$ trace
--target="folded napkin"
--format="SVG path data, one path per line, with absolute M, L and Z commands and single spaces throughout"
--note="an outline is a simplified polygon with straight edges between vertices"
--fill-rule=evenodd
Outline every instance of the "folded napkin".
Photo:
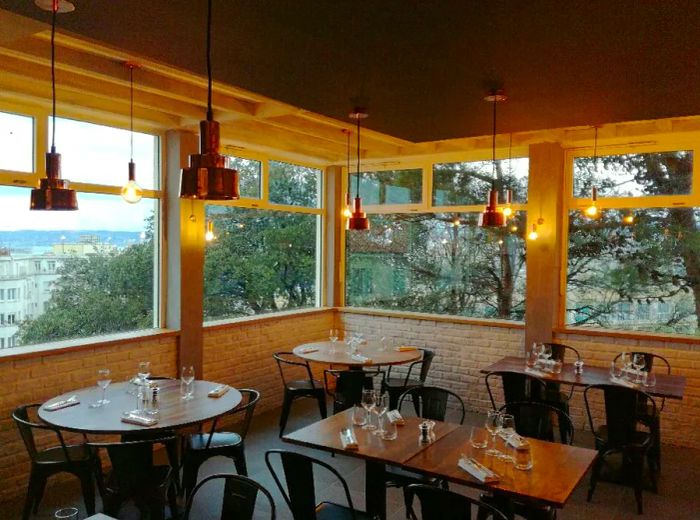
M 518 448 L 524 441 L 523 437 L 516 433 L 515 433 L 508 436 L 502 432 L 498 434 L 503 440 L 515 448 Z
M 398 410 L 391 410 L 386 413 L 388 419 L 391 423 L 395 423 L 397 426 L 401 426 L 405 425 L 405 421 L 401 415 Z
M 617 384 L 631 388 L 637 388 L 640 386 L 623 378 L 619 378 L 611 376 L 610 381 L 616 384 Z
M 533 368 L 526 367 L 525 369 L 525 373 L 539 377 L 547 376 L 546 372 Z
M 468 458 L 463 456 L 458 463 L 459 467 L 481 482 L 488 483 L 498 482 L 500 480 L 500 476 L 473 458 Z
M 402 346 L 395 347 L 394 350 L 398 352 L 405 352 L 414 351 L 418 350 L 418 347 L 414 346 L 406 345 L 400 345 Z
M 80 404 L 80 402 L 77 398 L 77 394 L 70 397 L 70 398 L 49 404 L 43 406 L 44 409 L 48 411 L 54 411 L 73 406 Z
M 360 354 L 352 354 L 351 357 L 352 360 L 357 361 L 364 364 L 372 363 L 372 359 L 368 357 L 364 356 Z
M 220 385 L 213 389 L 208 392 L 208 397 L 217 398 L 218 398 L 226 394 L 230 389 L 231 388 L 227 385 L 223 384 L 224 385 Z
M 357 440 L 352 429 L 348 428 L 341 430 L 340 435 L 341 442 L 343 449 L 352 450 L 358 450 L 358 445 Z
M 131 412 L 125 412 L 122 414 L 121 421 L 123 422 L 137 425 L 150 427 L 155 425 L 158 423 L 158 419 L 151 417 L 144 416 L 139 413 Z
M 317 352 L 319 349 L 315 347 L 305 347 L 300 350 L 301 353 L 310 353 Z

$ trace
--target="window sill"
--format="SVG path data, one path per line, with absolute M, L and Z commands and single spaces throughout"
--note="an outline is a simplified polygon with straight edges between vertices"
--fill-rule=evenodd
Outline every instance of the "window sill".
M 282 311 L 273 313 L 249 316 L 229 319 L 206 322 L 202 325 L 205 332 L 225 329 L 233 327 L 242 326 L 248 324 L 252 324 L 275 320 L 286 319 L 329 312 L 333 312 L 334 309 L 330 307 L 312 307 L 314 308 L 299 309 L 287 311 Z
M 475 318 L 436 314 L 405 311 L 383 310 L 371 308 L 355 307 L 338 307 L 336 311 L 345 313 L 409 319 L 428 321 L 432 321 L 490 327 L 517 329 L 525 329 L 525 322 L 495 319 L 489 319 Z
M 680 334 L 676 335 L 665 333 L 644 332 L 636 331 L 624 331 L 594 328 L 588 329 L 568 327 L 553 328 L 553 332 L 558 335 L 575 335 L 595 337 L 602 337 L 623 339 L 649 341 L 668 343 L 695 344 L 700 344 L 700 336 L 684 335 Z
M 116 334 L 68 340 L 22 347 L 13 347 L 0 350 L 0 362 L 6 361 L 55 355 L 92 348 L 129 343 L 142 339 L 147 340 L 179 336 L 180 332 L 176 330 L 164 329 L 148 329 Z

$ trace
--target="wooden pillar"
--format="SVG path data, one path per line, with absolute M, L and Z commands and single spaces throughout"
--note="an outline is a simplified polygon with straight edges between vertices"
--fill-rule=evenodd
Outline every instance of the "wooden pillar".
M 560 303 L 561 247 L 564 234 L 562 228 L 562 217 L 564 182 L 564 151 L 560 145 L 555 143 L 541 143 L 530 146 L 529 155 L 528 220 L 527 236 L 532 229 L 533 224 L 537 224 L 538 240 L 527 240 L 526 321 L 525 346 L 535 341 L 545 342 L 551 341 L 554 327 L 558 326 L 559 307 Z M 536 223 L 541 219 L 541 224 Z
M 340 262 L 341 256 L 341 241 L 343 220 L 340 215 L 343 207 L 342 182 L 342 167 L 332 166 L 326 169 L 326 246 L 325 250 L 326 284 L 326 305 L 336 307 L 341 305 L 342 275 Z
M 194 365 L 197 378 L 203 378 L 203 277 L 205 220 L 204 219 L 204 202 L 179 199 L 180 171 L 182 167 L 188 165 L 190 154 L 197 153 L 199 148 L 197 135 L 189 132 L 171 131 L 166 133 L 167 159 L 166 182 L 167 220 L 169 227 L 167 231 L 167 310 L 166 319 L 167 327 L 180 330 L 178 354 L 178 367 Z

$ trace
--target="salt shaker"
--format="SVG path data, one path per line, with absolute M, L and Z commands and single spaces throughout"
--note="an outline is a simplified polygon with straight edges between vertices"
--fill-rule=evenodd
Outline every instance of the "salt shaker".
M 430 441 L 430 425 L 426 422 L 422 422 L 419 426 L 420 433 L 419 442 L 422 443 L 429 443 Z
M 584 363 L 582 360 L 578 360 L 574 362 L 574 368 L 575 374 L 579 375 L 583 373 L 583 369 Z

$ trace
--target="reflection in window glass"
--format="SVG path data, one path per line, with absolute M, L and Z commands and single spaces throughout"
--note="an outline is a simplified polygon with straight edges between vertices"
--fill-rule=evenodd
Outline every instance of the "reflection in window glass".
M 62 168 L 63 176 L 73 182 L 77 182 L 113 186 L 122 186 L 127 180 L 130 155 L 130 142 L 131 134 L 129 130 L 100 125 L 69 119 L 58 118 L 56 130 L 56 147 L 62 158 Z M 159 140 L 157 136 L 134 132 L 134 161 L 136 165 L 136 180 L 143 189 L 157 189 L 157 175 L 159 171 Z M 52 124 L 49 119 L 49 145 Z
M 464 162 L 433 164 L 433 206 L 472 205 L 485 204 L 494 177 L 493 172 L 493 165 L 491 161 L 479 161 L 475 162 Z M 509 189 L 513 190 L 513 201 L 517 203 L 525 203 L 527 199 L 529 158 L 514 158 L 510 160 L 500 160 L 496 162 L 496 170 L 497 186 L 500 192 L 499 201 L 505 202 L 505 190 Z
M 155 327 L 158 323 L 154 300 L 156 274 L 154 269 L 157 246 L 154 241 L 154 227 L 158 201 L 144 198 L 138 205 L 126 205 L 120 196 L 79 193 L 79 211 L 53 212 L 50 219 L 46 212 L 29 211 L 29 189 L 0 186 L 0 206 L 14 217 L 0 221 L 0 293 L 17 295 L 12 304 L 4 302 L 4 312 L 15 314 L 15 322 L 9 326 L 0 326 L 0 337 L 8 341 L 13 338 L 17 347 L 66 339 L 83 338 Z
M 593 157 L 578 157 L 574 160 L 573 185 L 573 195 L 578 198 L 590 198 L 592 185 L 597 187 L 599 197 L 635 197 L 659 195 L 675 195 L 691 193 L 692 183 L 692 170 L 693 154 L 689 151 L 666 152 L 601 156 L 595 161 Z
M 232 156 L 229 156 L 230 167 L 237 170 L 239 174 L 239 184 L 241 197 L 246 198 L 251 198 L 260 199 L 261 195 L 261 171 L 262 167 L 260 161 Z
M 488 318 L 522 320 L 524 315 L 525 275 L 524 213 L 518 213 L 507 228 L 489 229 L 477 227 L 477 213 L 464 214 L 395 214 L 371 216 L 371 230 L 367 232 L 348 232 L 347 239 L 346 301 L 348 305 L 355 306 Z
M 318 208 L 321 202 L 321 170 L 278 161 L 269 161 L 269 200 L 273 203 Z
M 391 170 L 367 172 L 360 172 L 360 195 L 365 205 L 394 204 L 405 204 L 420 203 L 422 199 L 422 169 L 405 169 L 403 170 Z M 350 175 L 350 189 L 351 197 L 356 197 L 357 187 L 357 173 Z
M 566 324 L 579 327 L 598 327 L 625 330 L 691 334 L 698 335 L 698 310 L 700 306 L 700 265 L 696 258 L 700 241 L 700 209 L 677 207 L 668 208 L 637 209 L 630 213 L 625 210 L 605 210 L 599 219 L 591 220 L 581 216 L 579 211 L 570 212 L 566 314 Z M 633 215 L 633 222 L 627 225 L 622 217 Z
M 317 241 L 320 219 L 317 215 L 258 210 L 238 207 L 206 205 L 207 218 L 214 222 L 216 240 L 207 244 L 205 255 L 204 278 L 204 321 L 224 319 L 315 306 L 317 298 Z
M 32 172 L 34 159 L 33 156 L 34 151 L 33 122 L 33 118 L 15 114 L 0 112 L 0 169 L 5 170 L 21 172 Z

